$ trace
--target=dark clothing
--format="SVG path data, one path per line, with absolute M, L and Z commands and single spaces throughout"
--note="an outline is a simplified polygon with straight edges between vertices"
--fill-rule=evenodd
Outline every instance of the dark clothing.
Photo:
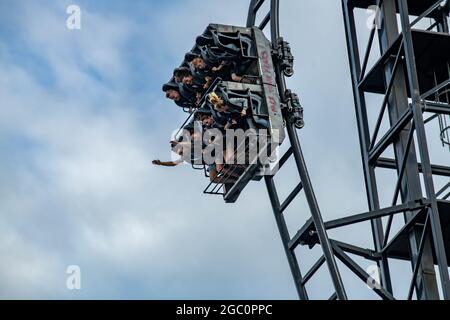
M 195 107 L 195 105 L 193 105 L 190 101 L 183 98 L 178 101 L 175 101 L 175 104 L 180 107 L 182 108 L 186 108 L 187 109 Z

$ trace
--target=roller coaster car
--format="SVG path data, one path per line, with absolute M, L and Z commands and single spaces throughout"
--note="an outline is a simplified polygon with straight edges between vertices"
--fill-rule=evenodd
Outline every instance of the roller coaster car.
M 244 78 L 249 79 L 244 83 L 240 83 L 229 81 L 222 82 L 219 86 L 226 89 L 225 91 L 232 96 L 241 94 L 248 91 L 252 96 L 252 113 L 256 126 L 262 122 L 268 121 L 268 129 L 273 141 L 280 144 L 284 141 L 284 122 L 281 110 L 281 105 L 279 92 L 272 57 L 272 52 L 271 43 L 265 36 L 262 31 L 255 27 L 251 28 L 214 24 L 210 24 L 201 37 L 197 38 L 197 44 L 209 44 L 209 48 L 217 48 L 218 51 L 233 55 L 245 65 L 247 66 Z
M 214 47 L 232 56 L 240 56 L 244 58 L 257 58 L 256 47 L 251 33 L 251 29 L 229 26 L 211 24 L 202 35 L 197 38 L 196 43 L 198 47 Z
M 246 101 L 250 111 L 246 120 L 249 128 L 254 129 L 258 137 L 263 133 L 266 137 L 271 150 L 258 149 L 258 154 L 270 152 L 273 148 L 282 144 L 285 138 L 284 123 L 281 107 L 281 101 L 276 78 L 272 56 L 271 42 L 265 37 L 262 31 L 255 27 L 251 28 L 211 24 L 202 36 L 198 37 L 196 41 L 203 58 L 212 59 L 215 52 L 222 55 L 219 59 L 232 56 L 237 57 L 246 65 L 245 77 L 250 81 L 235 82 L 231 81 L 218 81 L 208 92 L 218 92 L 230 105 L 235 101 Z M 229 165 L 225 167 L 225 173 L 219 175 L 220 177 L 209 184 L 204 192 L 208 194 L 223 195 L 226 202 L 232 203 L 236 201 L 242 191 L 251 180 L 260 180 L 265 173 L 269 163 L 260 163 L 259 159 L 251 159 L 246 165 Z M 238 177 L 229 182 L 231 174 Z M 208 103 L 205 98 L 202 106 Z

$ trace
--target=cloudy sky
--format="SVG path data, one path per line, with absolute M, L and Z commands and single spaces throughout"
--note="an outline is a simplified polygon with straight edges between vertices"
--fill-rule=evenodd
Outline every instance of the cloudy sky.
M 209 22 L 244 25 L 248 2 L 243 0 L 176 0 L 170 1 L 142 0 L 54 1 L 0 0 L 0 298 L 47 299 L 293 299 L 297 297 L 263 183 L 252 183 L 236 204 L 226 206 L 220 198 L 202 195 L 207 180 L 187 166 L 166 169 L 151 166 L 151 159 L 170 159 L 168 143 L 171 133 L 186 117 L 178 108 L 164 99 L 160 88 Z M 291 43 L 296 60 L 296 75 L 288 85 L 299 93 L 305 109 L 306 126 L 300 135 L 321 210 L 326 220 L 366 211 L 366 204 L 341 11 L 340 1 L 282 1 L 282 34 Z M 303 199 L 299 198 L 286 214 L 291 234 L 309 218 Z M 363 224 L 334 237 L 370 247 L 369 227 Z M 326 270 L 322 269 L 320 280 L 312 281 L 308 288 L 312 298 L 327 298 L 332 292 Z M 373 298 L 373 294 L 341 266 L 350 297 Z M 281 195 L 286 195 L 298 181 L 291 163 L 277 177 Z M 71 3 L 81 7 L 81 30 L 68 30 L 66 9 Z M 66 268 L 74 264 L 81 268 L 81 290 L 68 290 Z M 310 266 L 318 252 L 298 251 L 303 268 Z M 441 164 L 449 158 L 437 142 L 431 146 Z M 391 198 L 392 182 L 379 190 L 383 199 Z M 409 270 L 404 263 L 393 263 L 393 270 Z M 399 290 L 408 286 L 399 279 Z M 380 180 L 388 182 L 389 174 Z

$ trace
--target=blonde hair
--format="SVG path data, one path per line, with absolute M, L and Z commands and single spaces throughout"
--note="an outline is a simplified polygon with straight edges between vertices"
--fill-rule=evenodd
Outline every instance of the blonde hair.
M 223 104 L 223 100 L 214 92 L 211 92 L 208 96 L 209 101 L 215 106 L 222 104 Z

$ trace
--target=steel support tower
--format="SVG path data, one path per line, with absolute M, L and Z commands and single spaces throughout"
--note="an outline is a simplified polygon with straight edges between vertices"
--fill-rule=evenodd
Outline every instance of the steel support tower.
M 448 94 L 450 79 L 450 38 L 447 19 L 449 11 L 448 2 L 432 0 L 379 0 L 375 1 L 341 0 L 343 9 L 361 152 L 369 207 L 370 211 L 366 216 L 374 216 L 371 220 L 375 253 L 381 272 L 382 288 L 392 294 L 392 284 L 389 271 L 389 258 L 410 260 L 413 274 L 407 298 L 412 299 L 414 288 L 417 299 L 440 299 L 438 286 L 441 286 L 443 298 L 450 299 L 450 284 L 448 271 L 450 202 L 445 201 L 448 196 L 439 197 L 448 189 L 449 183 L 437 192 L 434 175 L 450 177 L 450 167 L 436 166 L 431 164 L 427 139 L 426 123 L 450 113 Z M 376 171 L 377 167 L 397 170 L 397 180 L 393 197 L 389 207 L 380 209 Z M 378 13 L 370 32 L 368 43 L 361 61 L 357 36 L 368 29 L 358 30 L 355 21 L 355 12 L 358 8 L 367 9 L 370 5 Z M 366 99 L 367 93 L 379 94 L 384 98 L 376 121 L 369 121 Z M 370 71 L 366 71 L 375 36 L 378 32 L 380 57 Z M 403 213 L 405 224 L 399 233 L 389 238 L 394 214 Z M 387 112 L 390 126 L 384 136 L 379 137 L 381 123 Z M 417 27 L 426 18 L 432 19 L 433 23 L 423 31 Z M 394 151 L 394 159 L 383 158 L 382 154 L 390 147 Z M 387 217 L 387 223 L 383 226 L 382 217 Z M 435 263 L 439 271 L 439 280 L 436 275 Z M 376 123 L 371 129 L 369 123 Z
M 448 24 L 449 4 L 434 0 L 341 0 L 343 11 L 360 145 L 369 211 L 328 222 L 323 221 L 308 173 L 295 126 L 285 108 L 286 129 L 290 145 L 287 152 L 279 159 L 280 170 L 288 159 L 293 157 L 300 177 L 298 185 L 282 203 L 279 198 L 274 181 L 274 176 L 266 176 L 265 181 L 277 223 L 299 297 L 304 300 L 308 299 L 306 285 L 323 265 L 327 266 L 335 291 L 330 298 L 343 300 L 347 297 L 337 264 L 337 259 L 364 282 L 375 284 L 371 287 L 382 299 L 395 300 L 389 265 L 390 260 L 395 259 L 410 261 L 412 273 L 408 292 L 398 298 L 416 299 L 450 299 L 450 283 L 448 266 L 450 261 L 450 195 L 450 182 L 437 187 L 435 176 L 450 178 L 450 167 L 431 164 L 426 125 L 438 119 L 444 134 L 446 129 L 442 124 L 442 119 L 450 114 L 449 90 L 450 86 L 450 38 Z M 257 26 L 262 30 L 270 25 L 272 42 L 275 58 L 283 40 L 280 36 L 279 23 L 279 0 L 252 0 L 250 4 L 247 27 L 255 26 L 257 15 L 265 1 L 270 1 L 270 10 Z M 374 248 L 365 248 L 331 239 L 327 236 L 327 231 L 370 221 Z M 302 190 L 305 194 L 312 218 L 293 236 L 289 234 L 284 214 L 286 209 Z M 358 29 L 354 12 L 359 9 L 365 9 L 375 5 L 380 18 L 375 20 L 362 61 L 358 41 Z M 395 170 L 397 179 L 391 203 L 383 206 L 378 196 L 377 172 L 379 168 Z M 300 244 L 313 248 L 319 245 L 324 255 L 304 274 L 300 271 L 298 259 L 294 251 Z M 375 283 L 371 277 L 349 254 L 365 258 L 378 265 L 380 272 L 380 283 Z M 366 97 L 368 93 L 379 94 L 383 100 L 378 117 L 372 122 L 368 115 Z M 283 106 L 289 104 L 283 63 L 275 59 L 277 80 Z M 370 70 L 366 72 L 376 32 L 379 40 L 380 57 Z M 394 216 L 403 215 L 403 226 L 394 235 L 392 231 Z M 426 30 L 415 29 L 425 17 L 432 19 L 434 23 Z M 386 116 L 390 128 L 381 136 L 381 125 Z M 391 158 L 381 156 L 390 148 L 395 152 Z

